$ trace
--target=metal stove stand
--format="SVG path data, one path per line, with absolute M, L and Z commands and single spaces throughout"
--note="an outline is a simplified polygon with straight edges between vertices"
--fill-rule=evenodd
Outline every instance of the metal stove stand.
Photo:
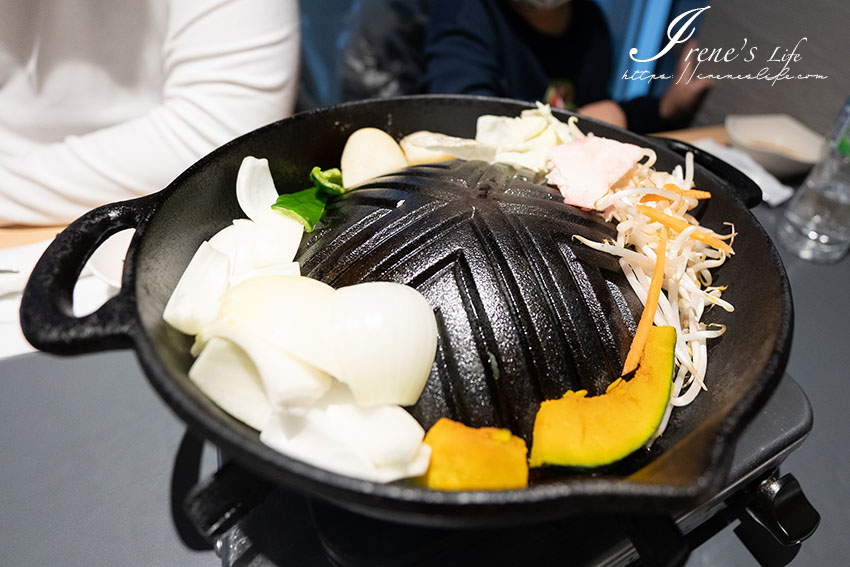
M 279 488 L 218 540 L 216 547 L 224 567 L 343 566 L 459 566 L 482 565 L 560 564 L 601 566 L 642 565 L 682 565 L 690 552 L 732 522 L 740 521 L 734 532 L 763 565 L 785 565 L 818 526 L 819 516 L 792 475 L 780 473 L 779 468 L 784 459 L 804 441 L 812 426 L 812 411 L 808 400 L 796 381 L 786 376 L 740 437 L 726 488 L 699 508 L 665 519 L 670 528 L 669 535 L 657 529 L 659 517 L 576 516 L 559 521 L 516 528 L 469 530 L 418 528 L 370 518 Z M 640 529 L 647 521 L 657 526 L 649 531 Z

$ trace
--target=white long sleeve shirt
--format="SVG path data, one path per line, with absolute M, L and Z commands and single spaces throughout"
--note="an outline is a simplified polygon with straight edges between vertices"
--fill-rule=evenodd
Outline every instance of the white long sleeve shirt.
M 216 147 L 245 132 L 288 115 L 294 108 L 300 45 L 298 0 L 0 0 L 0 226 L 19 224 L 39 225 L 69 222 L 97 205 L 140 196 L 163 188 L 192 163 Z

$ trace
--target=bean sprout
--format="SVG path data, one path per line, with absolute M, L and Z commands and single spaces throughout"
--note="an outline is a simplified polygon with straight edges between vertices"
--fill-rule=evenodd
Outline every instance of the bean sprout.
M 677 335 L 675 348 L 676 370 L 670 403 L 655 437 L 666 428 L 672 408 L 684 406 L 694 401 L 699 393 L 708 388 L 705 379 L 708 357 L 707 341 L 721 336 L 725 331 L 725 325 L 700 323 L 707 307 L 716 306 L 730 312 L 735 308 L 720 296 L 726 287 L 714 285 L 711 270 L 722 265 L 733 252 L 730 248 L 736 234 L 733 225 L 729 234 L 719 234 L 705 228 L 688 212 L 697 205 L 696 197 L 703 198 L 702 193 L 679 194 L 694 188 L 694 161 L 692 152 L 686 155 L 684 166 L 678 165 L 670 172 L 657 171 L 652 168 L 656 161 L 656 152 L 646 149 L 646 161 L 635 166 L 595 203 L 606 220 L 616 223 L 617 234 L 616 241 L 596 242 L 577 235 L 575 239 L 591 248 L 616 256 L 627 281 L 642 303 L 646 304 L 651 275 L 655 266 L 659 230 L 674 230 L 666 249 L 664 279 L 653 323 L 657 325 L 669 325 L 675 328 Z M 644 214 L 648 206 L 663 214 L 653 214 L 654 220 Z M 573 120 L 568 125 L 578 130 Z

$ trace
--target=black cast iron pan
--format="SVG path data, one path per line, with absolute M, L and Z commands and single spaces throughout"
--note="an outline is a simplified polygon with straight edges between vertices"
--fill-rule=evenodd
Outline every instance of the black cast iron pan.
M 297 115 L 244 135 L 201 159 L 159 194 L 95 209 L 71 224 L 50 246 L 34 270 L 21 305 L 23 332 L 34 346 L 53 353 L 72 354 L 114 348 L 133 348 L 153 387 L 182 420 L 248 470 L 264 478 L 376 517 L 421 525 L 487 526 L 526 523 L 588 512 L 668 513 L 696 505 L 722 487 L 739 431 L 781 377 L 788 356 L 792 325 L 792 304 L 785 272 L 771 241 L 747 208 L 760 202 L 760 190 L 736 170 L 707 154 L 680 142 L 640 136 L 590 120 L 579 123 L 587 131 L 655 149 L 662 169 L 682 163 L 687 150 L 696 154 L 696 185 L 715 194 L 699 211 L 702 224 L 720 230 L 723 222 L 733 222 L 738 233 L 735 256 L 717 271 L 717 282 L 730 285 L 724 296 L 737 307 L 733 315 L 715 309 L 707 320 L 728 324 L 727 334 L 712 343 L 707 378 L 709 389 L 690 406 L 676 411 L 666 433 L 653 447 L 609 469 L 591 472 L 556 470 L 535 473 L 527 490 L 492 492 L 436 492 L 404 483 L 381 485 L 337 475 L 282 456 L 259 442 L 257 433 L 222 412 L 188 380 L 190 338 L 167 326 L 161 318 L 164 305 L 184 268 L 200 243 L 241 215 L 233 190 L 239 165 L 244 156 L 268 157 L 280 192 L 303 189 L 312 166 L 335 167 L 348 134 L 361 126 L 381 127 L 396 137 L 421 129 L 471 137 L 480 114 L 515 115 L 531 105 L 510 100 L 462 96 L 419 96 L 348 104 Z M 442 370 L 432 373 L 427 399 L 411 411 L 427 426 L 444 410 L 474 422 L 517 426 L 522 434 L 540 396 L 578 383 L 597 389 L 612 378 L 607 374 L 623 354 L 641 308 L 608 261 L 580 249 L 578 244 L 532 222 L 521 200 L 535 180 L 520 172 L 468 163 L 420 169 L 367 184 L 330 208 L 328 225 L 303 241 L 301 255 L 305 273 L 338 285 L 371 279 L 406 280 L 423 289 L 439 280 L 440 267 L 410 258 L 438 256 L 434 242 L 451 241 L 453 236 L 416 237 L 431 224 L 401 233 L 386 203 L 409 199 L 421 205 L 415 189 L 435 174 L 472 189 L 471 196 L 446 198 L 433 194 L 428 198 L 454 202 L 445 216 L 479 234 L 475 249 L 442 264 L 454 278 L 452 286 L 436 286 L 441 294 L 470 283 L 498 290 L 499 298 L 479 289 L 469 293 L 459 320 L 443 308 L 441 334 L 472 332 L 471 347 L 454 350 L 441 335 Z M 92 251 L 111 234 L 125 228 L 137 229 L 125 263 L 122 290 L 95 313 L 77 320 L 71 313 L 71 295 L 76 278 Z M 566 231 L 571 225 L 598 235 L 610 229 L 538 188 L 534 205 Z M 503 230 L 495 228 L 497 213 L 490 213 L 491 224 L 476 225 L 461 210 L 483 197 L 506 210 Z M 452 368 L 468 368 L 489 366 L 478 376 L 452 375 Z M 511 386 L 493 386 L 493 371 L 511 374 Z M 552 351 L 557 363 L 539 363 L 539 357 Z M 469 332 L 454 323 L 478 318 Z M 537 319 L 534 304 L 547 313 L 544 325 Z M 549 348 L 561 336 L 569 347 Z M 494 323 L 501 313 L 511 320 Z M 584 384 L 581 368 L 590 370 Z M 411 250 L 410 239 L 422 245 Z M 486 386 L 464 388 L 479 381 Z

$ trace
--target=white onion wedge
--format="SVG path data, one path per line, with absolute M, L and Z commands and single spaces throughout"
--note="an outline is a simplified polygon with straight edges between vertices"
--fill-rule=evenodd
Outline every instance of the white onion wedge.
M 425 432 L 421 425 L 406 411 L 397 405 L 382 405 L 365 408 L 358 406 L 350 388 L 343 384 L 336 382 L 324 397 L 316 404 L 315 409 L 324 414 L 322 425 L 336 437 L 344 440 L 356 451 L 368 459 L 377 466 L 398 465 L 410 462 L 415 456 L 424 438 Z
M 235 219 L 232 224 L 222 229 L 209 239 L 209 244 L 218 251 L 228 256 L 230 263 L 231 286 L 234 277 L 252 271 L 254 264 L 253 246 L 256 236 L 256 224 L 248 219 Z
M 324 398 L 314 406 L 303 411 L 280 411 L 271 420 L 260 436 L 261 441 L 283 453 L 328 470 L 371 481 L 386 482 L 423 474 L 427 468 L 431 450 L 423 443 L 424 431 L 408 413 L 399 407 L 360 408 L 355 405 L 351 394 L 344 385 L 336 383 Z
M 265 339 L 277 347 L 333 376 L 339 376 L 338 365 L 332 349 L 327 344 L 327 309 L 336 290 L 319 280 L 298 276 L 264 276 L 247 280 L 229 290 L 222 298 L 220 316 L 222 321 L 234 324 Z
M 266 341 L 262 337 L 231 324 L 223 323 L 216 323 L 205 328 L 197 337 L 193 351 L 216 338 L 226 339 L 240 348 L 253 364 L 265 390 L 267 396 L 273 407 L 296 406 L 311 405 L 324 396 L 330 387 L 333 379 L 330 375 L 290 355 Z
M 236 192 L 238 202 L 243 211 L 256 225 L 251 248 L 253 252 L 253 268 L 260 268 L 293 260 L 303 234 L 303 224 L 271 208 L 278 196 L 267 160 L 247 156 L 243 160 L 237 175 Z
M 412 287 L 390 282 L 372 282 L 337 289 L 328 314 L 333 346 L 340 372 L 336 377 L 350 386 L 358 403 L 362 405 L 388 404 L 411 405 L 416 403 L 428 378 L 435 356 L 437 340 L 437 328 L 433 309 L 424 297 Z
M 398 143 L 388 133 L 376 128 L 361 128 L 351 134 L 345 144 L 340 161 L 343 185 L 346 189 L 378 176 L 405 168 L 408 164 L 404 153 Z
M 304 226 L 296 220 L 277 211 L 269 209 L 269 213 L 261 217 L 256 223 L 256 229 L 253 246 L 253 268 L 261 268 L 292 261 L 296 254 L 304 232 Z
M 235 250 L 231 272 L 232 279 L 249 272 L 254 269 L 254 243 L 256 239 L 257 227 L 256 223 L 248 219 L 237 219 L 233 221 L 233 226 L 235 226 L 237 249 Z
M 218 251 L 227 255 L 230 260 L 230 285 L 234 286 L 248 278 L 267 272 L 271 275 L 301 275 L 297 265 L 292 261 L 299 246 L 303 232 L 303 225 L 281 214 L 272 212 L 272 215 L 257 223 L 248 219 L 236 219 L 233 224 L 219 231 L 209 241 L 210 245 Z
M 245 281 L 256 277 L 275 276 L 301 276 L 299 262 L 283 262 L 285 263 L 271 265 L 263 268 L 255 269 L 232 276 L 230 280 L 230 286 L 234 287 Z
M 272 408 L 259 377 L 252 362 L 241 349 L 228 341 L 220 338 L 213 338 L 207 344 L 189 370 L 189 376 L 202 392 L 226 412 L 253 428 L 260 430 L 266 426 L 272 414 Z
M 204 326 L 214 322 L 218 315 L 221 297 L 227 292 L 230 269 L 230 262 L 227 255 L 217 251 L 207 242 L 203 242 L 196 252 L 177 284 L 163 312 L 163 319 L 170 325 L 184 333 L 193 335 L 199 333 Z
M 240 238 L 240 231 L 245 229 L 244 224 L 239 224 L 233 223 L 219 231 L 208 240 L 209 244 L 216 250 L 221 253 L 227 255 L 230 260 L 231 273 L 236 263 L 236 257 L 239 250 Z
M 268 164 L 268 160 L 264 158 L 260 159 L 247 155 L 243 160 L 237 174 L 236 189 L 237 202 L 245 214 L 252 220 L 256 222 L 260 221 L 262 217 L 272 213 L 271 206 L 277 200 L 278 194 Z
M 474 159 L 479 156 L 492 157 L 494 151 L 490 148 L 486 148 L 474 140 L 455 137 L 423 130 L 412 133 L 401 139 L 399 144 L 404 153 L 409 165 L 413 165 L 451 160 L 457 157 L 466 156 L 467 159 Z

